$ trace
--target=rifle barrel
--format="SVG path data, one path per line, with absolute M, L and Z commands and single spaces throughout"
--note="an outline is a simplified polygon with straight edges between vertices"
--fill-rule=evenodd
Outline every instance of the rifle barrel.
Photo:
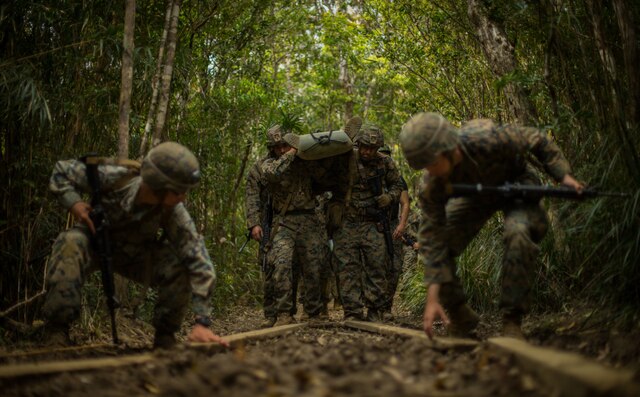
M 538 199 L 545 197 L 552 197 L 577 200 L 582 200 L 599 196 L 606 197 L 626 198 L 631 196 L 629 193 L 619 192 L 604 192 L 591 188 L 587 188 L 579 193 L 573 188 L 566 186 L 560 186 L 542 185 L 543 186 L 534 185 L 504 184 L 499 186 L 487 186 L 480 184 L 451 184 L 451 195 L 457 197 L 475 195 L 497 195 L 509 198 Z

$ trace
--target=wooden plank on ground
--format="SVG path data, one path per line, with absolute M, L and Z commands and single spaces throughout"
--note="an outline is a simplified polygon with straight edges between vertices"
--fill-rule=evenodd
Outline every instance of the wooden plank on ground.
M 64 372 L 84 371 L 86 370 L 112 368 L 136 364 L 140 364 L 154 360 L 156 356 L 152 353 L 146 353 L 135 355 L 90 359 L 86 359 L 67 361 L 57 361 L 26 363 L 14 365 L 9 365 L 0 367 L 0 379 L 5 378 L 15 378 L 24 376 L 43 375 Z
M 248 341 L 252 341 L 284 335 L 290 332 L 307 326 L 307 323 L 300 323 L 285 325 L 240 333 L 222 337 L 233 347 L 240 345 Z M 189 343 L 188 346 L 197 347 L 205 347 L 217 349 L 222 347 L 216 343 Z
M 537 374 L 541 380 L 560 391 L 562 395 L 571 396 L 613 395 L 618 396 L 640 396 L 640 385 L 634 381 L 634 372 L 628 369 L 610 368 L 575 353 L 564 352 L 549 348 L 540 347 L 531 345 L 524 341 L 505 337 L 497 337 L 488 339 L 489 345 L 497 348 L 502 351 L 514 355 L 524 368 Z
M 103 358 L 57 361 L 25 363 L 12 365 L 0 366 L 0 379 L 7 378 L 15 378 L 25 376 L 54 374 L 57 373 L 93 370 L 126 366 L 146 363 L 157 359 L 159 357 L 154 353 L 145 353 L 141 354 Z M 293 324 L 224 336 L 233 348 L 234 347 L 250 340 L 255 340 L 274 337 L 285 334 L 299 328 L 305 327 L 307 323 L 301 323 L 297 324 Z M 216 343 L 188 343 L 187 346 L 202 347 L 207 347 L 214 351 L 221 351 L 226 349 Z
M 366 331 L 389 335 L 399 335 L 414 338 L 423 339 L 431 346 L 436 349 L 449 350 L 470 350 L 477 346 L 478 346 L 479 342 L 471 339 L 442 337 L 437 337 L 432 340 L 430 340 L 423 331 L 393 326 L 384 324 L 360 321 L 354 321 L 350 320 L 343 322 L 345 326 Z
M 95 349 L 115 347 L 113 344 L 103 343 L 97 343 L 99 344 L 94 344 L 78 346 L 72 346 L 52 348 L 40 349 L 26 351 L 22 351 L 12 352 L 0 355 L 0 360 L 11 358 L 22 357 L 45 354 L 61 353 L 87 350 L 91 350 Z

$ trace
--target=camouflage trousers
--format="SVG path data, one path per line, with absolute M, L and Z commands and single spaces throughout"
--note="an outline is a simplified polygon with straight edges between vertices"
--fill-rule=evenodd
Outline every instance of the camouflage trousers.
M 303 305 L 305 313 L 310 316 L 315 316 L 321 313 L 323 305 L 321 286 L 321 274 L 324 263 L 325 243 L 323 239 L 323 226 L 315 214 L 306 214 L 288 214 L 282 219 L 272 240 L 271 247 L 267 254 L 267 262 L 273 269 L 273 288 L 275 299 L 276 314 L 289 313 L 295 313 L 296 263 L 304 284 L 303 297 Z
M 393 240 L 393 248 L 394 256 L 392 261 L 389 257 L 386 269 L 387 289 L 387 302 L 383 308 L 386 311 L 390 311 L 392 306 L 394 297 L 396 292 L 403 266 L 403 244 L 401 239 Z M 391 222 L 390 227 L 392 233 L 398 225 L 397 221 Z
M 530 306 L 530 295 L 539 249 L 538 244 L 545 235 L 548 224 L 546 213 L 540 203 L 523 202 L 518 200 L 499 202 L 466 198 L 459 198 L 449 201 L 446 208 L 447 223 L 445 232 L 451 255 L 455 257 L 461 254 L 491 216 L 498 211 L 502 211 L 504 215 L 504 229 L 503 233 L 504 251 L 501 279 L 502 294 L 500 302 L 501 309 L 507 314 L 519 315 L 527 312 Z M 450 270 L 453 277 L 453 282 L 441 284 L 440 293 L 441 301 L 444 307 L 450 309 L 466 302 L 459 278 L 456 274 L 455 261 L 451 259 L 454 268 Z
M 263 269 L 263 312 L 265 318 L 277 318 L 278 313 L 277 302 L 277 296 L 275 286 L 274 269 L 273 265 L 265 261 Z M 292 316 L 296 314 L 297 310 L 296 302 L 297 298 L 299 274 L 299 266 L 296 264 L 293 265 L 293 284 L 292 298 L 293 304 L 290 313 Z M 262 259 L 265 254 L 261 252 L 258 257 L 260 266 L 262 266 Z
M 172 249 L 167 243 L 153 242 L 143 244 L 119 244 L 113 243 L 113 268 L 114 272 L 134 281 L 157 288 L 158 292 L 153 321 L 154 327 L 161 332 L 170 333 L 178 331 L 182 323 L 191 298 L 191 289 L 187 267 L 181 264 Z M 47 322 L 60 325 L 70 324 L 79 317 L 81 306 L 81 289 L 88 276 L 99 269 L 86 228 L 75 227 L 59 234 L 53 245 L 47 278 L 47 294 L 43 309 Z
M 366 306 L 369 310 L 380 311 L 388 304 L 386 275 L 388 259 L 383 234 L 378 231 L 375 222 L 357 220 L 348 216 L 341 227 L 334 233 L 335 249 L 335 257 L 338 261 L 337 266 L 339 274 L 340 290 L 345 317 L 350 316 L 360 317 L 364 315 L 363 310 Z

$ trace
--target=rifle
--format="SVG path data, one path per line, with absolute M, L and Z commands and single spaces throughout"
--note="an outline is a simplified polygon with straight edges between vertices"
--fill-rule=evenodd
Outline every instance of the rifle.
M 626 198 L 630 197 L 630 193 L 610 192 L 605 192 L 599 191 L 593 188 L 586 188 L 580 193 L 568 186 L 562 186 L 556 187 L 549 185 L 525 185 L 506 183 L 504 185 L 498 186 L 484 186 L 481 184 L 474 185 L 466 184 L 454 184 L 450 185 L 450 192 L 452 196 L 457 197 L 473 195 L 499 195 L 506 198 L 530 200 L 532 201 L 541 199 L 543 197 L 552 197 L 576 200 L 583 200 L 588 198 L 601 197 L 607 197 Z
M 112 337 L 114 344 L 119 344 L 115 316 L 115 309 L 119 307 L 119 303 L 116 298 L 115 293 L 112 259 L 112 252 L 111 241 L 109 231 L 110 226 L 106 211 L 102 203 L 98 168 L 98 164 L 89 160 L 89 158 L 98 156 L 92 153 L 82 157 L 81 160 L 86 166 L 88 182 L 92 192 L 90 217 L 95 227 L 96 233 L 92 237 L 92 243 L 96 252 L 100 266 L 102 279 L 103 288 L 107 301 L 111 322 Z
M 267 195 L 267 200 L 265 204 L 263 220 L 262 224 L 263 236 L 260 242 L 260 246 L 259 248 L 262 254 L 261 269 L 263 273 L 266 273 L 267 267 L 267 254 L 270 248 L 271 244 L 271 227 L 273 220 L 273 205 L 271 193 Z
M 367 208 L 367 212 L 374 216 L 382 226 L 387 252 L 391 260 L 393 260 L 394 252 L 393 242 L 388 213 L 387 209 L 376 206 L 376 208 Z M 375 176 L 366 179 L 368 184 L 374 196 L 378 196 L 383 193 L 382 184 L 382 176 L 384 172 L 382 169 L 378 168 Z

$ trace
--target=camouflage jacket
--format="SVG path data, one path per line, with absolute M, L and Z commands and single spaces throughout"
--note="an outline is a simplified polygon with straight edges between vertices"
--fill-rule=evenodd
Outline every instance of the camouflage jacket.
M 268 158 L 262 163 L 261 170 L 269 192 L 272 196 L 274 214 L 280 214 L 287 201 L 288 196 L 292 193 L 292 197 L 288 206 L 287 212 L 296 211 L 305 211 L 314 212 L 317 204 L 315 197 L 317 193 L 314 190 L 314 183 L 324 184 L 325 180 L 330 177 L 325 168 L 318 161 L 307 161 L 299 159 L 295 155 L 288 153 L 278 158 Z
M 245 192 L 245 210 L 247 227 L 250 231 L 255 225 L 261 225 L 263 220 L 264 214 L 263 214 L 268 197 L 266 182 L 262 176 L 261 166 L 266 159 L 271 157 L 266 157 L 256 161 L 249 171 L 246 179 Z
M 392 202 L 397 203 L 403 188 L 403 182 L 399 172 L 392 158 L 381 153 L 377 153 L 377 158 L 371 161 L 365 162 L 360 160 L 356 161 L 357 170 L 353 182 L 350 201 L 350 208 L 359 208 L 376 207 L 377 205 L 374 195 L 367 179 L 375 177 L 379 172 L 382 176 L 382 187 L 383 191 L 391 196 Z
M 463 155 L 462 161 L 454 167 L 451 175 L 447 179 L 425 176 L 424 184 L 420 193 L 420 200 L 423 216 L 419 231 L 420 252 L 425 258 L 425 278 L 427 282 L 440 283 L 451 281 L 453 275 L 449 274 L 446 269 L 452 269 L 445 233 L 446 217 L 445 206 L 449 198 L 446 192 L 446 184 L 451 183 L 498 185 L 518 182 L 540 184 L 528 160 L 531 155 L 535 156 L 544 167 L 545 171 L 557 181 L 561 181 L 565 175 L 571 172 L 570 165 L 556 144 L 544 133 L 535 128 L 508 125 L 499 127 L 489 120 L 473 120 L 462 127 L 459 133 L 460 145 Z
M 135 200 L 142 181 L 141 176 L 133 175 L 131 168 L 115 165 L 98 165 L 101 189 L 103 193 L 102 202 L 111 225 L 110 229 L 114 253 L 133 254 L 147 249 L 147 245 L 156 241 L 162 228 L 168 241 L 173 247 L 180 261 L 188 267 L 192 292 L 192 310 L 197 315 L 206 316 L 210 315 L 210 294 L 216 279 L 215 271 L 203 238 L 197 231 L 194 223 L 184 205 L 180 203 L 171 209 L 165 209 L 160 205 L 153 206 L 136 204 Z M 77 160 L 65 160 L 56 162 L 49 186 L 51 191 L 57 197 L 64 208 L 68 210 L 76 203 L 83 200 L 82 194 L 91 192 L 84 163 Z M 127 182 L 124 186 L 120 185 L 124 178 Z

